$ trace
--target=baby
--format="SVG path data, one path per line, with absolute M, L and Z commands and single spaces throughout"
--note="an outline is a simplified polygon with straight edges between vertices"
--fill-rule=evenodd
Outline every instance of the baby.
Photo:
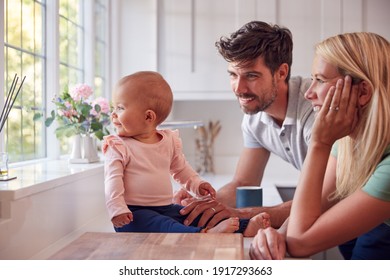
M 210 184 L 202 179 L 192 168 L 184 157 L 178 131 L 156 129 L 168 116 L 172 108 L 173 96 L 170 86 L 159 73 L 150 71 L 141 71 L 120 79 L 115 88 L 112 99 L 114 108 L 111 116 L 112 122 L 116 129 L 117 135 L 111 135 L 104 138 L 103 149 L 105 157 L 105 191 L 106 205 L 116 232 L 179 232 L 226 233 L 241 232 L 246 236 L 254 236 L 259 228 L 264 228 L 270 226 L 270 216 L 266 213 L 262 213 L 249 220 L 240 220 L 235 217 L 224 220 L 214 227 L 210 228 L 197 227 L 198 219 L 188 226 L 183 224 L 186 217 L 178 213 L 183 206 L 172 203 L 173 193 L 171 178 L 177 181 L 185 188 L 199 197 L 208 196 L 215 198 L 216 192 Z

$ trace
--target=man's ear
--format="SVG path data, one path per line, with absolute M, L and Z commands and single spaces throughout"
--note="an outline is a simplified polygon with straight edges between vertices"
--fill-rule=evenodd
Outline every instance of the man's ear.
M 372 97 L 372 89 L 370 85 L 365 81 L 363 81 L 359 83 L 358 100 L 360 106 L 363 107 L 368 104 Z
M 151 111 L 150 109 L 146 111 L 145 114 L 145 120 L 149 122 L 154 122 L 156 119 L 156 114 L 152 109 Z
M 289 67 L 287 63 L 284 63 L 280 65 L 277 71 L 276 75 L 277 75 L 276 77 L 281 80 L 285 81 L 288 75 L 289 71 Z

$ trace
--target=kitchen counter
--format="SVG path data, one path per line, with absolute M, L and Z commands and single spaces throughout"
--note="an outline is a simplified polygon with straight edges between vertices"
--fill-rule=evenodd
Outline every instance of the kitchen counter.
M 111 226 L 107 225 L 111 232 L 86 232 L 56 252 L 49 257 L 52 259 L 249 259 L 249 247 L 253 238 L 245 238 L 240 234 L 203 234 L 153 233 L 118 233 L 112 232 Z M 282 202 L 277 190 L 273 184 L 263 184 L 263 204 L 267 206 L 271 206 Z M 207 174 L 202 176 L 217 188 L 223 185 L 231 179 L 231 175 L 217 175 Z
M 115 233 L 87 232 L 64 248 L 50 257 L 50 259 L 65 260 L 84 260 L 88 259 L 101 260 L 124 260 L 128 259 L 137 260 L 224 260 L 238 260 L 243 259 L 242 235 L 233 233 L 207 234 L 179 233 Z
M 167 122 L 163 122 L 160 126 L 159 124 L 158 129 L 170 129 L 187 128 L 193 128 L 195 129 L 200 126 L 204 126 L 204 123 L 201 121 L 165 121 Z
M 90 232 L 113 233 L 113 228 L 105 211 L 100 219 L 93 224 L 84 228 L 76 233 L 72 234 L 69 238 L 50 248 L 41 254 L 37 255 L 36 258 L 40 259 L 44 259 L 48 258 L 81 236 L 86 232 Z M 263 204 L 266 206 L 271 206 L 276 205 L 282 202 L 282 200 L 276 188 L 275 184 L 265 182 L 263 185 L 264 189 Z M 232 175 L 217 175 L 207 174 L 202 176 L 211 183 L 217 189 L 231 180 Z M 311 259 L 341 259 L 340 255 L 338 252 L 337 247 L 317 254 L 311 257 Z M 249 259 L 249 248 L 253 238 L 248 238 L 242 238 L 243 259 Z M 286 181 L 277 183 L 278 186 L 290 186 L 295 183 Z

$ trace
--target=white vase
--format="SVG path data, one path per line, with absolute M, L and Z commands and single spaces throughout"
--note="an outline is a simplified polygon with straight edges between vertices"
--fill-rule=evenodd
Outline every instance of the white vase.
M 99 159 L 96 146 L 94 142 L 95 142 L 93 137 L 89 135 L 87 135 L 82 137 L 83 146 L 82 153 L 82 158 L 90 160 L 90 162 L 99 160 Z
M 80 159 L 82 158 L 81 149 L 81 137 L 80 135 L 76 135 L 73 137 L 72 150 L 70 155 L 70 159 Z
M 95 142 L 94 144 L 95 140 L 92 136 L 88 135 L 86 135 L 80 136 L 80 135 L 76 135 L 74 139 L 72 153 L 69 160 L 70 163 L 90 163 L 99 161 L 100 159 L 97 152 L 97 148 Z

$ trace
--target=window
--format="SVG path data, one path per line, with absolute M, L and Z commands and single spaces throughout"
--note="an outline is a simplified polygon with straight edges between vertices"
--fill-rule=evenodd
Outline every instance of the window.
M 60 59 L 59 68 L 59 79 L 60 91 L 64 90 L 65 88 L 85 81 L 84 76 L 84 69 L 85 65 L 84 60 L 84 42 L 85 32 L 84 15 L 82 3 L 84 1 L 74 0 L 59 0 L 59 61 Z M 60 138 L 60 149 L 62 155 L 69 150 L 69 142 L 67 138 Z
M 45 143 L 54 143 L 55 136 L 48 132 L 44 124 L 46 113 L 53 108 L 51 101 L 55 94 L 63 90 L 66 86 L 70 87 L 78 83 L 86 83 L 94 87 L 95 96 L 107 96 L 107 92 L 108 10 L 108 0 L 93 0 L 89 1 L 77 0 L 0 0 L 4 15 L 1 28 L 4 32 L 4 59 L 0 59 L 0 71 L 4 72 L 4 81 L 0 84 L 6 94 L 16 73 L 20 76 L 26 76 L 26 80 L 9 116 L 0 136 L 0 143 L 9 154 L 10 162 L 16 162 L 37 159 L 69 153 L 69 139 L 63 139 L 56 141 L 57 145 L 49 145 Z M 36 112 L 41 112 L 45 118 L 34 122 L 33 117 Z M 5 95 L 0 90 L 0 98 L 4 101 Z
M 84 30 L 83 7 L 79 0 L 59 0 L 59 39 L 60 79 L 60 88 L 62 89 L 69 85 L 76 84 L 84 81 Z
M 27 77 L 23 87 L 17 98 L 7 120 L 6 124 L 3 128 L 4 141 L 4 145 L 9 154 L 10 161 L 20 161 L 43 157 L 45 156 L 45 130 L 41 122 L 33 122 L 33 116 L 36 110 L 42 110 L 45 100 L 45 65 L 46 65 L 44 28 L 45 22 L 45 3 L 40 1 L 24 1 L 4 0 L 4 75 L 5 79 L 4 92 L 8 93 L 11 84 L 15 74 Z
M 108 12 L 107 1 L 97 0 L 95 3 L 95 43 L 94 62 L 95 76 L 94 80 L 95 96 L 104 96 L 104 92 L 107 86 L 107 80 L 106 82 L 107 73 L 105 72 L 107 68 L 106 64 L 108 59 L 106 58 L 107 50 L 107 18 Z

